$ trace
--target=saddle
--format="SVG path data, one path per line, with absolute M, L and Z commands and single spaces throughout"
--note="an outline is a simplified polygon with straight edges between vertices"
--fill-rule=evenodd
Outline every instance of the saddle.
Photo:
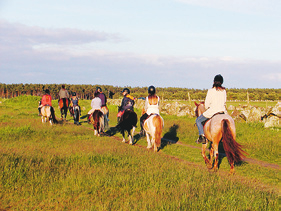
M 203 127 L 206 123 L 208 121 L 214 117 L 215 116 L 221 114 L 225 114 L 223 111 L 222 112 L 218 112 L 216 113 L 210 118 L 205 121 L 202 122 Z

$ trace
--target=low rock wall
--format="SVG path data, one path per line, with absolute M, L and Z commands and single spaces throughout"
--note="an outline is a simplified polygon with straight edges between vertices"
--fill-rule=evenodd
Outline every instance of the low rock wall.
M 281 109 L 281 102 L 278 102 L 275 107 L 270 107 L 270 106 L 266 108 L 254 106 L 241 105 L 237 106 L 229 105 L 227 109 L 228 111 L 235 121 L 258 122 L 263 122 L 266 127 L 280 127 Z M 196 107 L 195 107 L 194 103 L 188 103 L 190 102 L 184 103 L 178 101 L 170 102 L 160 101 L 160 113 L 171 115 L 182 116 L 195 117 L 195 111 Z M 143 109 L 144 107 L 145 101 L 140 99 L 136 99 L 134 107 L 138 109 Z M 122 99 L 108 99 L 108 104 L 111 105 L 117 105 L 117 106 L 121 105 Z

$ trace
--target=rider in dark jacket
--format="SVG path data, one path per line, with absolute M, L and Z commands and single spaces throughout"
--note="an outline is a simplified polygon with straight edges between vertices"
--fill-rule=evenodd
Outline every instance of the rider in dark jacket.
M 118 119 L 118 122 L 125 111 L 126 109 L 130 109 L 130 110 L 134 111 L 134 107 L 133 107 L 135 103 L 135 99 L 134 97 L 130 95 L 130 90 L 128 88 L 124 88 L 122 92 L 123 96 L 124 96 L 118 111 L 119 111 L 117 115 Z

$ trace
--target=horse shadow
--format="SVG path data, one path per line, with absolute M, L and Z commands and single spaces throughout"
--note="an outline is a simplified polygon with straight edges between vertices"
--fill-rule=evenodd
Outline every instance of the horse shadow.
M 113 136 L 120 131 L 119 130 L 117 127 L 110 127 L 107 131 L 103 133 L 103 135 L 108 136 Z
M 179 126 L 175 124 L 171 127 L 170 127 L 169 131 L 166 133 L 164 135 L 161 140 L 161 149 L 165 148 L 168 145 L 172 144 L 176 144 L 178 142 L 179 138 L 177 136 L 177 130 L 179 127 Z

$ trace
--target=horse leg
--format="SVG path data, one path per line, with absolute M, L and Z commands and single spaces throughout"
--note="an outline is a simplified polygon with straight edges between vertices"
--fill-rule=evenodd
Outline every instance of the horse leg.
M 128 142 L 132 145 L 134 140 L 134 136 L 135 128 L 134 126 L 131 131 L 131 133 L 129 137 L 129 141 L 131 142 Z
M 205 153 L 207 146 L 207 142 L 206 144 L 202 144 L 202 152 L 201 153 L 206 165 L 207 165 L 207 168 L 211 169 L 212 168 L 212 164 L 211 164 L 209 159 L 207 157 Z
M 213 168 L 215 172 L 218 170 L 218 162 L 219 158 L 218 145 L 220 143 L 214 142 L 213 143 L 213 149 L 215 158 L 214 167 Z
M 125 143 L 126 143 L 125 134 L 125 130 L 121 130 L 121 133 L 123 138 L 122 142 Z
M 154 146 L 154 152 L 157 152 L 158 150 L 158 149 L 155 138 L 154 136 L 152 139 L 152 142 Z
M 229 174 L 234 174 L 235 170 L 234 169 L 234 162 L 230 164 L 231 166 Z
M 152 145 L 149 134 L 146 132 L 147 142 L 148 143 L 147 147 L 148 149 L 152 148 Z

